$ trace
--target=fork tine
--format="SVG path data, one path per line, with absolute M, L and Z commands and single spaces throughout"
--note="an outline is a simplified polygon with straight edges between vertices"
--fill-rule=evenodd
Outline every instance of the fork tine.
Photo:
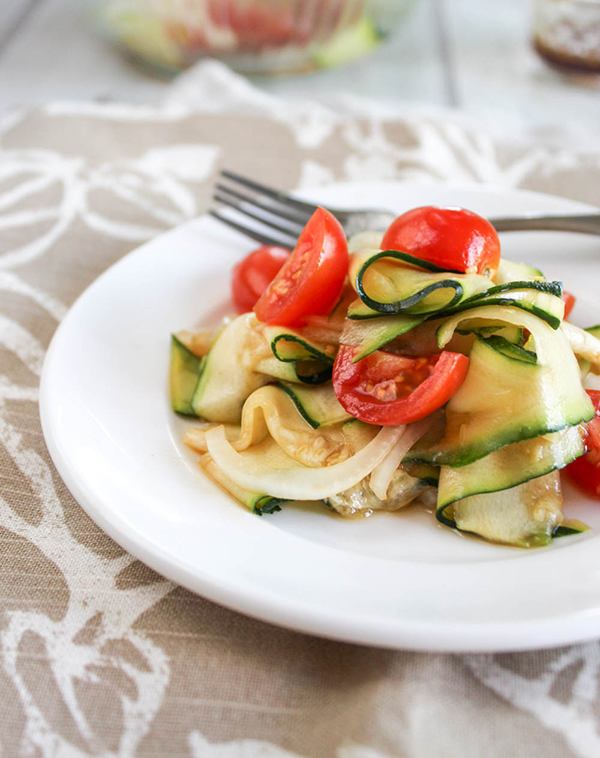
M 292 207 L 306 214 L 306 222 L 318 207 L 316 205 L 300 201 L 284 193 L 224 169 L 220 172 L 222 176 L 234 182 L 242 185 L 258 193 L 273 199 L 289 208 Z
M 286 239 L 281 238 L 277 238 L 264 234 L 257 230 L 244 226 L 224 216 L 213 210 L 209 210 L 208 213 L 219 221 L 241 233 L 259 242 L 264 245 L 272 245 L 287 248 L 293 248 L 296 242 L 290 237 Z
M 252 196 L 231 188 L 226 185 L 218 182 L 215 186 L 215 190 L 226 193 L 248 205 L 258 208 L 276 217 L 288 220 L 298 225 L 302 230 L 309 218 L 305 213 L 298 211 L 292 207 L 288 208 L 286 207 L 278 208 L 272 203 Z
M 256 213 L 239 203 L 234 199 L 230 199 L 226 196 L 217 192 L 213 195 L 213 199 L 235 210 L 239 213 L 259 222 L 269 228 L 287 235 L 298 237 L 302 228 L 298 225 L 294 224 L 295 228 L 277 223 Z

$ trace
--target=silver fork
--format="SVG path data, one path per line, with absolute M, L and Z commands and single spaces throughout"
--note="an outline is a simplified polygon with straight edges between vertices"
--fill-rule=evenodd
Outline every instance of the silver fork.
M 209 210 L 210 214 L 222 222 L 262 244 L 293 248 L 301 231 L 316 209 L 316 205 L 299 200 L 285 193 L 224 169 L 221 173 L 221 181 L 216 184 L 213 199 L 243 216 L 239 221 L 218 211 Z M 546 215 L 528 214 L 516 217 L 499 217 L 489 219 L 498 232 L 515 231 L 564 231 L 600 235 L 600 217 L 600 213 L 568 215 Z M 340 222 L 347 236 L 366 230 L 384 231 L 399 214 L 387 210 L 369 209 L 336 209 L 328 207 Z M 249 225 L 247 219 L 252 219 Z

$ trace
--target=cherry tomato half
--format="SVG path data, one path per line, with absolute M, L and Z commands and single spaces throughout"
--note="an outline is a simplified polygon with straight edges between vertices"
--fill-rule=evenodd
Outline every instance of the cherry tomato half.
M 587 390 L 596 411 L 596 415 L 587 425 L 585 442 L 588 452 L 567 466 L 565 470 L 573 481 L 600 498 L 600 391 L 594 390 Z
M 329 211 L 319 207 L 301 233 L 294 251 L 256 304 L 254 310 L 259 320 L 266 323 L 287 326 L 301 325 L 307 316 L 327 314 L 339 299 L 349 266 L 348 246 L 344 232 L 339 222 Z
M 351 363 L 358 348 L 351 346 L 341 346 L 333 368 L 333 387 L 339 402 L 349 414 L 365 422 L 377 425 L 390 426 L 411 423 L 427 416 L 445 404 L 455 393 L 464 381 L 469 363 L 469 358 L 461 354 L 445 351 L 438 355 L 422 357 L 408 357 L 377 351 L 355 363 Z
M 497 233 L 489 221 L 465 209 L 427 206 L 413 209 L 398 217 L 387 230 L 382 241 L 382 250 L 395 250 L 407 253 L 428 261 L 444 269 L 461 272 L 475 271 L 492 277 L 497 270 L 500 260 L 500 244 Z
M 239 313 L 251 312 L 259 298 L 266 290 L 268 286 L 290 256 L 291 251 L 285 248 L 273 246 L 263 246 L 250 253 L 233 268 L 231 284 L 233 302 Z
M 568 318 L 572 311 L 576 303 L 576 297 L 569 292 L 565 290 L 563 292 L 562 298 L 565 304 L 564 319 Z

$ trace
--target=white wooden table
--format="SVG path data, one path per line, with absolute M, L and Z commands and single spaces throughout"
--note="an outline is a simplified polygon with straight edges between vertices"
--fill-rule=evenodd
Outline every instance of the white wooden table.
M 532 51 L 529 38 L 529 4 L 524 0 L 422 0 L 398 33 L 371 55 L 342 68 L 305 75 L 256 80 L 266 90 L 293 95 L 322 95 L 340 91 L 396 102 L 456 107 L 482 121 L 508 128 L 570 125 L 573 130 L 600 134 L 600 76 L 563 76 L 548 68 Z M 169 82 L 158 79 L 117 53 L 89 24 L 85 14 L 86 0 L 0 0 L 0 113 L 11 107 L 57 99 L 92 99 L 149 103 L 161 101 Z

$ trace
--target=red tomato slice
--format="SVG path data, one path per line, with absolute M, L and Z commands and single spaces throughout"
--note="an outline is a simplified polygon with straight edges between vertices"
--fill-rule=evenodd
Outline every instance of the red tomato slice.
M 250 253 L 234 267 L 232 274 L 232 298 L 237 310 L 242 313 L 251 311 L 260 297 L 290 256 L 291 251 L 285 248 L 273 246 L 263 246 Z
M 568 318 L 572 311 L 576 303 L 576 297 L 569 292 L 565 290 L 563 293 L 562 298 L 565 304 L 565 308 L 564 319 Z
M 588 491 L 600 497 L 600 391 L 587 390 L 596 411 L 596 416 L 587 424 L 586 441 L 587 453 L 570 464 L 565 470 L 572 480 Z
M 438 355 L 413 358 L 377 351 L 355 363 L 351 363 L 358 349 L 353 346 L 341 346 L 333 368 L 333 387 L 339 402 L 349 414 L 365 422 L 377 425 L 392 426 L 411 423 L 427 416 L 445 404 L 455 393 L 464 381 L 469 363 L 469 358 L 461 354 L 445 351 Z
M 472 271 L 492 277 L 497 270 L 500 260 L 500 244 L 497 233 L 489 221 L 467 210 L 458 208 L 442 208 L 427 206 L 413 209 L 398 217 L 387 230 L 382 241 L 382 250 L 395 250 L 407 253 L 428 261 L 444 269 L 461 272 Z
M 292 254 L 256 304 L 254 310 L 259 320 L 266 323 L 287 326 L 301 325 L 307 316 L 327 314 L 339 299 L 348 270 L 349 260 L 347 241 L 341 225 L 329 211 L 319 207 L 315 212 L 302 232 Z

